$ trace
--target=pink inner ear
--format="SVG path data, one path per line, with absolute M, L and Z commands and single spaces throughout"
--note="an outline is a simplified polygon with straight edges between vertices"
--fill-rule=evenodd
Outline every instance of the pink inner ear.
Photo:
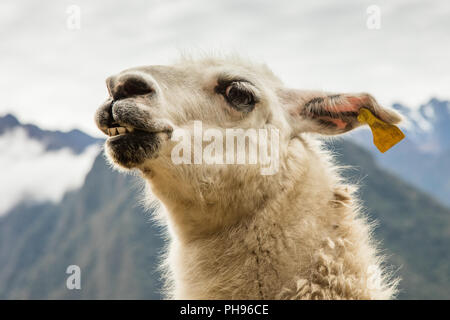
M 335 123 L 338 129 L 345 129 L 347 124 L 347 123 L 345 122 L 341 119 L 337 118 L 332 118 L 326 117 L 326 119 L 327 121 Z
M 325 108 L 328 111 L 336 113 L 343 112 L 351 112 L 358 111 L 358 110 L 357 106 L 353 105 L 337 105 L 335 106 L 329 106 Z
M 363 100 L 359 97 L 347 95 L 330 95 L 332 96 L 314 98 L 305 104 L 304 110 L 304 114 L 306 117 L 318 120 L 324 124 L 330 124 L 338 130 L 344 132 L 350 130 L 354 127 L 357 115 L 359 110 L 363 104 Z
M 349 104 L 345 104 L 329 105 L 325 106 L 325 110 L 335 113 L 344 112 L 355 112 L 359 111 L 359 105 L 355 103 L 351 103 Z
M 343 103 L 330 103 L 329 105 L 325 105 L 324 108 L 325 110 L 336 113 L 343 112 L 358 112 L 361 104 L 361 99 L 357 97 L 345 97 Z

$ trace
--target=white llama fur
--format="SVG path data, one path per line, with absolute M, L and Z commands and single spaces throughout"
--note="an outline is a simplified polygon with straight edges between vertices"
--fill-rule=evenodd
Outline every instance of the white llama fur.
M 171 160 L 171 151 L 175 143 L 169 139 L 168 130 L 155 130 L 160 144 L 138 159 L 133 157 L 133 151 L 125 146 L 115 147 L 106 142 L 106 153 L 117 168 L 137 169 L 147 183 L 149 191 L 162 203 L 157 217 L 167 228 L 169 236 L 168 252 L 164 263 L 167 281 L 167 297 L 177 299 L 389 299 L 395 296 L 397 280 L 392 280 L 384 269 L 374 241 L 371 237 L 371 226 L 361 214 L 354 192 L 356 188 L 343 181 L 330 153 L 322 148 L 318 134 L 332 135 L 345 132 L 358 126 L 356 119 L 343 115 L 340 119 L 349 125 L 343 128 L 318 122 L 318 117 L 304 112 L 307 108 L 313 111 L 324 106 L 335 112 L 368 107 L 380 118 L 390 123 L 397 123 L 400 119 L 396 112 L 380 107 L 369 94 L 354 94 L 330 95 L 323 92 L 302 91 L 285 88 L 266 66 L 252 63 L 236 57 L 208 57 L 199 59 L 184 58 L 175 65 L 132 68 L 108 79 L 108 87 L 115 101 L 111 112 L 118 123 L 131 124 L 121 118 L 124 114 L 142 116 L 155 128 L 181 128 L 191 131 L 193 120 L 201 120 L 203 125 L 220 129 L 231 128 L 278 128 L 280 132 L 280 169 L 275 175 L 261 176 L 258 165 L 175 165 Z M 251 83 L 258 100 L 253 112 L 243 113 L 231 108 L 222 95 L 214 91 L 220 77 L 246 80 Z M 153 94 L 148 96 L 132 95 L 118 98 L 114 95 L 130 77 L 137 77 L 151 84 Z M 98 126 L 104 131 L 106 127 L 101 123 L 111 98 L 97 113 Z

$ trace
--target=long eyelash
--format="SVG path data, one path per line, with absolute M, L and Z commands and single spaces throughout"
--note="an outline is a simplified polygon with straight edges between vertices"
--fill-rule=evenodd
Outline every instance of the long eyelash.
M 232 77 L 220 77 L 217 81 L 217 85 L 214 89 L 216 93 L 224 94 L 227 87 L 233 83 L 248 84 L 254 86 L 252 82 L 242 78 Z
M 216 87 L 214 89 L 216 93 L 224 95 L 227 88 L 227 87 L 231 85 L 235 82 L 240 82 L 240 80 L 232 79 L 221 79 L 219 78 L 217 82 L 218 83 Z

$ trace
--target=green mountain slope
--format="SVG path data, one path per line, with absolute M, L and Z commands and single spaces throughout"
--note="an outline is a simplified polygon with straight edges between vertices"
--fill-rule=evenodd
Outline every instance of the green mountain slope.
M 107 167 L 102 156 L 98 156 L 82 188 L 78 191 L 67 194 L 59 205 L 48 204 L 16 209 L 0 221 L 0 299 L 32 298 L 43 299 L 52 298 L 75 299 L 131 299 L 136 298 L 159 299 L 160 278 L 157 272 L 157 260 L 163 244 L 160 236 L 161 231 L 150 222 L 149 213 L 144 213 L 137 203 L 138 189 L 131 186 L 137 185 L 133 177 L 117 174 Z M 81 266 L 81 290 L 66 290 L 66 267 L 73 264 Z
M 369 216 L 377 220 L 376 238 L 382 241 L 382 247 L 386 249 L 385 253 L 391 258 L 389 260 L 394 267 L 400 268 L 397 273 L 402 278 L 400 298 L 429 299 L 450 299 L 450 253 L 448 249 L 450 244 L 450 209 L 444 207 L 431 197 L 393 175 L 379 168 L 369 154 L 358 146 L 347 141 L 333 144 L 332 149 L 336 152 L 340 163 L 350 165 L 354 168 L 346 171 L 346 175 L 352 181 L 359 182 L 361 187 L 360 194 Z
M 148 299 L 160 298 L 161 281 L 157 271 L 158 259 L 162 247 L 161 232 L 137 204 L 140 191 L 134 178 L 116 173 L 106 166 L 103 157 L 99 156 L 81 189 L 66 195 L 59 205 L 48 204 L 17 208 L 9 215 L 0 219 L 0 299 L 28 298 L 99 299 L 131 298 Z M 368 215 L 379 222 L 375 238 L 382 240 L 385 253 L 389 255 L 394 268 L 400 268 L 397 274 L 402 277 L 400 298 L 450 298 L 450 256 L 448 248 L 450 241 L 450 210 L 440 205 L 432 198 L 377 167 L 367 151 L 349 142 L 336 142 L 331 145 L 342 164 L 350 164 L 356 168 L 346 172 L 350 179 L 361 183 L 361 195 L 366 205 Z M 67 276 L 65 269 L 72 264 L 80 265 L 82 271 L 81 290 L 68 290 L 65 285 Z

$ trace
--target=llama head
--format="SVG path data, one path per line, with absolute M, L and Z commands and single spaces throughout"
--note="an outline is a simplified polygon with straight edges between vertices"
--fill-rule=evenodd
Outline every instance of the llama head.
M 245 211 L 245 206 L 235 191 L 251 183 L 256 203 L 265 197 L 264 192 L 257 192 L 265 183 L 271 184 L 271 177 L 260 173 L 262 165 L 256 158 L 256 163 L 249 163 L 251 150 L 260 151 L 262 129 L 267 131 L 266 144 L 272 133 L 277 132 L 278 144 L 268 146 L 268 154 L 278 153 L 280 164 L 287 155 L 291 140 L 303 133 L 315 133 L 330 135 L 343 133 L 359 126 L 357 119 L 359 108 L 366 107 L 381 119 L 389 123 L 396 123 L 401 119 L 394 111 L 382 108 L 369 94 L 328 94 L 324 92 L 303 91 L 286 88 L 281 82 L 266 66 L 249 63 L 239 59 L 206 58 L 198 60 L 186 59 L 171 66 L 152 66 L 129 69 L 107 79 L 107 85 L 110 97 L 96 112 L 96 121 L 99 129 L 110 136 L 106 142 L 106 153 L 115 165 L 122 168 L 141 170 L 150 181 L 153 191 L 163 201 L 183 203 L 187 206 L 223 206 L 228 208 L 236 203 L 241 211 Z M 244 149 L 227 149 L 227 130 L 235 129 L 233 139 L 244 135 Z M 235 162 L 228 163 L 226 159 L 230 152 L 244 152 L 245 163 L 236 162 L 238 154 L 233 155 Z M 180 148 L 180 131 L 187 133 L 192 148 Z M 201 136 L 195 149 L 196 125 L 201 124 Z M 204 151 L 211 150 L 212 142 L 217 147 L 205 157 Z M 213 157 L 216 161 L 208 162 L 206 157 Z M 249 202 L 249 210 L 253 210 L 253 204 Z M 200 147 L 203 153 L 199 154 L 195 154 Z M 254 130 L 256 137 L 248 130 Z M 182 159 L 174 159 L 174 154 Z M 217 138 L 222 134 L 223 139 Z

